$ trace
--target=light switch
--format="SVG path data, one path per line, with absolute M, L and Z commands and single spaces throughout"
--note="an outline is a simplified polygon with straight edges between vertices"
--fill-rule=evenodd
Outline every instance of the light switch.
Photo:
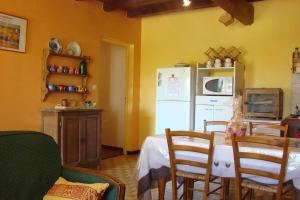
M 96 83 L 95 85 L 94 83 L 92 86 L 92 91 L 96 91 L 97 87 Z

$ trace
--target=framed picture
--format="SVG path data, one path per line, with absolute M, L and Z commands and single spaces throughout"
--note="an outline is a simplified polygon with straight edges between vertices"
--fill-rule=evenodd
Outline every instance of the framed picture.
M 26 38 L 27 20 L 25 19 L 14 16 L 9 15 L 2 13 L 0 13 L 0 49 L 13 51 L 20 52 L 25 52 L 26 40 Z

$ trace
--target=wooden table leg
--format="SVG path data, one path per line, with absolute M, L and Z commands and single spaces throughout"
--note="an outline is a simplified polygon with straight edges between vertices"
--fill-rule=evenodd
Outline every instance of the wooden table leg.
M 166 183 L 165 179 L 160 179 L 158 182 L 158 188 L 159 196 L 159 200 L 164 200 L 165 191 Z
M 222 178 L 224 188 L 223 189 L 223 195 L 222 195 L 224 200 L 229 200 L 229 196 L 230 184 L 230 178 Z

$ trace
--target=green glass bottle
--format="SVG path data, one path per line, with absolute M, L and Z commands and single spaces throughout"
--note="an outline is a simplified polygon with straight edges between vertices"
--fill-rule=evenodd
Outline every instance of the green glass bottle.
M 87 75 L 87 62 L 85 60 L 81 60 L 79 67 L 79 71 L 80 75 Z

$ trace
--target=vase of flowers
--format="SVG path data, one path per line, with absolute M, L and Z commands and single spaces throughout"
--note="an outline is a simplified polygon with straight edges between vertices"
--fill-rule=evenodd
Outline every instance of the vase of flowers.
M 239 96 L 234 99 L 233 106 L 234 110 L 234 114 L 231 120 L 229 121 L 225 135 L 225 141 L 227 144 L 231 144 L 232 143 L 231 139 L 231 135 L 235 134 L 238 136 L 244 136 L 246 133 L 247 128 L 247 124 L 243 121 L 243 115 L 241 109 L 242 102 L 242 98 L 243 97 Z

